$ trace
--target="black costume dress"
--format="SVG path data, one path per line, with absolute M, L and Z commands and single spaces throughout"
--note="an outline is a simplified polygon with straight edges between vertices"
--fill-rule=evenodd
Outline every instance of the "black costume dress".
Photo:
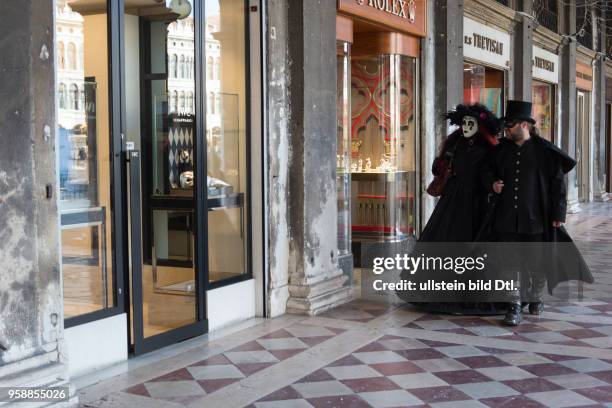
M 481 180 L 481 171 L 486 158 L 493 148 L 489 141 L 476 135 L 469 138 L 463 137 L 460 129 L 449 136 L 444 150 L 438 160 L 445 156 L 448 150 L 454 151 L 452 167 L 453 175 L 449 178 L 441 196 L 419 239 L 420 242 L 473 242 L 479 230 L 486 211 L 488 191 L 483 186 Z M 434 175 L 436 171 L 436 162 L 434 162 Z
M 434 243 L 470 243 L 475 240 L 486 214 L 489 193 L 482 183 L 482 170 L 486 163 L 495 143 L 491 138 L 479 133 L 465 139 L 460 128 L 449 136 L 440 155 L 434 162 L 432 172 L 437 175 L 440 160 L 448 160 L 448 151 L 452 152 L 452 176 L 448 179 L 442 194 L 415 247 L 414 254 L 432 256 L 460 256 L 465 255 L 466 246 L 450 246 Z M 404 300 L 429 311 L 454 314 L 482 314 L 501 313 L 498 307 L 492 303 L 468 301 L 463 292 L 447 293 L 449 301 L 438 301 L 434 302 L 417 300 L 413 298 L 418 294 L 398 291 L 398 296 Z M 428 280 L 429 276 L 424 272 L 417 279 Z M 410 278 L 406 272 L 401 273 L 402 279 Z M 452 278 L 454 272 L 447 275 Z M 416 279 L 412 275 L 411 280 Z

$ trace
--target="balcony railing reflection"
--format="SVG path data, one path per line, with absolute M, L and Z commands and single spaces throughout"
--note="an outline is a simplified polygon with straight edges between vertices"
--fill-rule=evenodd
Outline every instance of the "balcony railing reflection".
M 534 2 L 534 10 L 537 21 L 543 26 L 554 32 L 558 32 L 558 15 L 555 1 L 552 2 L 548 1 L 541 0 Z

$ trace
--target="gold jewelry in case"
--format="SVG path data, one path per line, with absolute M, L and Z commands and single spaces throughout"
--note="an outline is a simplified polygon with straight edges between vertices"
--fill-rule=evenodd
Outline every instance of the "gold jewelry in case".
M 363 142 L 361 140 L 357 139 L 351 141 L 351 152 L 354 154 L 358 154 L 361 147 Z

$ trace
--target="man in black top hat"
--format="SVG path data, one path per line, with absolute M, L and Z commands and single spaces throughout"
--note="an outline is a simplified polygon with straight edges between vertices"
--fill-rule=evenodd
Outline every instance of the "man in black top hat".
M 512 100 L 507 102 L 507 113 L 503 120 L 506 135 L 494 149 L 482 178 L 486 187 L 496 194 L 493 215 L 487 223 L 493 240 L 505 242 L 524 242 L 531 243 L 521 247 L 522 253 L 508 256 L 510 260 L 521 258 L 525 260 L 514 272 L 515 287 L 520 287 L 511 296 L 506 315 L 503 322 L 508 325 L 516 325 L 520 324 L 522 305 L 529 304 L 529 313 L 540 314 L 543 310 L 541 296 L 547 279 L 550 293 L 559 281 L 573 279 L 591 281 L 590 272 L 579 271 L 578 277 L 571 276 L 574 272 L 561 271 L 563 276 L 547 276 L 550 265 L 543 269 L 541 249 L 536 243 L 556 240 L 556 230 L 564 224 L 566 213 L 566 187 L 564 177 L 575 165 L 575 161 L 553 144 L 539 137 L 534 120 L 531 116 L 532 103 Z M 571 241 L 563 230 L 564 237 Z

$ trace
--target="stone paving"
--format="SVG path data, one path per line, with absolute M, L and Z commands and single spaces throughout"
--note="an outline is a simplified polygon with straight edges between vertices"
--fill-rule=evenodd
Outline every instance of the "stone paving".
M 612 227 L 612 203 L 588 205 L 582 213 L 568 216 L 568 229 L 577 242 L 594 274 L 596 283 L 582 287 L 583 299 L 575 301 L 548 299 L 542 316 L 526 316 L 523 324 L 515 328 L 501 326 L 499 316 L 453 316 L 426 314 L 407 305 L 393 305 L 357 300 L 316 317 L 288 315 L 273 319 L 258 319 L 226 333 L 211 335 L 149 354 L 145 363 L 134 358 L 126 369 L 114 376 L 100 372 L 97 382 L 79 390 L 81 405 L 88 407 L 243 407 L 253 408 L 302 407 L 579 407 L 612 406 Z

